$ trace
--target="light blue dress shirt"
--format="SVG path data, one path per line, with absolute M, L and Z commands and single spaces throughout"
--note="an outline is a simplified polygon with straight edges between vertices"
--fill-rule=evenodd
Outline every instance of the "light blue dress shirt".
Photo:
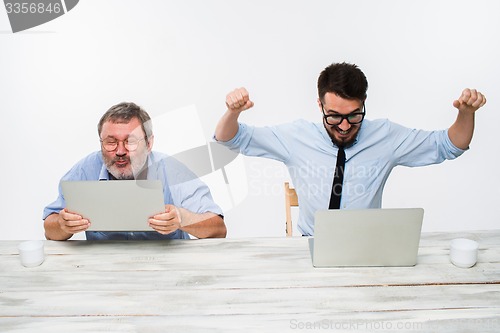
M 414 167 L 439 163 L 447 159 L 454 159 L 465 151 L 454 146 L 447 135 L 447 130 L 429 131 L 410 129 L 384 119 L 371 121 L 364 120 L 359 131 L 356 143 L 345 149 L 346 161 L 341 203 L 341 209 L 381 208 L 383 187 L 392 169 L 398 165 Z M 303 120 L 298 120 L 291 123 L 270 127 L 254 127 L 240 123 L 238 131 L 234 138 L 227 142 L 218 142 L 245 155 L 269 158 L 283 162 L 287 167 L 298 196 L 299 210 L 298 230 L 304 235 L 314 235 L 314 215 L 317 210 L 328 209 L 338 149 L 333 143 L 322 123 L 313 123 Z
M 148 164 L 147 179 L 161 180 L 163 185 L 164 203 L 184 208 L 195 213 L 202 213 L 211 212 L 222 216 L 222 211 L 219 206 L 214 203 L 209 188 L 193 173 L 185 166 L 175 159 L 167 155 L 156 152 L 151 152 L 148 157 Z M 101 151 L 96 151 L 80 161 L 74 166 L 62 177 L 61 181 L 92 180 L 109 181 L 109 172 L 103 162 Z M 186 232 L 179 230 L 165 236 L 153 230 L 149 232 L 86 232 L 87 240 L 133 240 L 144 239 L 153 240 L 178 238 L 189 239 L 190 237 Z M 57 213 L 66 206 L 60 184 L 58 199 L 46 207 L 43 212 L 43 219 L 53 213 Z

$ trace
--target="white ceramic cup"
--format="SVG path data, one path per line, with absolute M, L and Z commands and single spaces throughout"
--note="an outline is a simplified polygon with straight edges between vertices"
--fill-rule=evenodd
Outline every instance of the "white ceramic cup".
M 19 253 L 21 262 L 23 266 L 28 267 L 33 267 L 38 266 L 43 263 L 45 258 L 44 251 L 44 242 L 40 240 L 35 240 L 33 241 L 27 241 L 21 242 L 18 246 Z
M 452 239 L 450 246 L 450 261 L 456 266 L 462 268 L 467 268 L 471 267 L 475 265 L 477 261 L 479 244 L 473 240 L 462 238 Z

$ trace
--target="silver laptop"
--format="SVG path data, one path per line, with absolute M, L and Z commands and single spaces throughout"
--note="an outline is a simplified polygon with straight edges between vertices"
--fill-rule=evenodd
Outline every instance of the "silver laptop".
M 402 208 L 400 209 L 374 209 L 352 210 L 331 210 L 317 211 L 315 215 L 315 223 L 314 238 L 309 238 L 309 243 L 313 266 L 318 267 L 357 266 L 416 266 L 424 210 L 420 208 Z
M 153 231 L 148 225 L 148 218 L 165 210 L 162 184 L 160 180 L 114 180 L 112 181 L 67 181 L 61 182 L 62 191 L 66 202 L 66 207 L 69 211 L 77 213 L 90 220 L 91 224 L 89 231 Z

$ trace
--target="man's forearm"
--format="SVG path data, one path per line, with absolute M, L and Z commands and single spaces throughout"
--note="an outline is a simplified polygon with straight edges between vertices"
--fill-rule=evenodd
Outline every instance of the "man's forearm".
M 472 139 L 474 130 L 475 118 L 474 114 L 468 113 L 459 112 L 456 120 L 452 126 L 448 129 L 448 135 L 453 144 L 457 147 L 461 149 L 467 149 Z
M 180 229 L 198 238 L 222 238 L 226 237 L 227 230 L 222 217 L 213 213 L 208 213 L 198 214 L 190 212 L 184 209 L 180 209 L 182 212 L 182 221 Z
M 222 118 L 220 119 L 215 131 L 215 137 L 217 141 L 226 142 L 232 139 L 237 134 L 239 127 L 238 120 L 239 114 L 234 112 L 226 111 Z

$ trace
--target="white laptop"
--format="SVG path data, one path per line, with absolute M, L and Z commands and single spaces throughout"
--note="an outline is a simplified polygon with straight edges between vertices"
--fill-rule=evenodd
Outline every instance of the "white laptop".
M 420 208 L 401 208 L 398 209 L 329 210 L 316 211 L 315 218 L 314 238 L 309 238 L 309 243 L 313 266 L 318 267 L 359 266 L 416 266 L 424 210 Z
M 153 231 L 148 225 L 148 218 L 165 210 L 162 184 L 160 180 L 113 180 L 111 181 L 67 181 L 61 182 L 62 191 L 66 202 L 66 207 L 69 211 L 77 213 L 90 220 L 91 224 L 89 231 Z

